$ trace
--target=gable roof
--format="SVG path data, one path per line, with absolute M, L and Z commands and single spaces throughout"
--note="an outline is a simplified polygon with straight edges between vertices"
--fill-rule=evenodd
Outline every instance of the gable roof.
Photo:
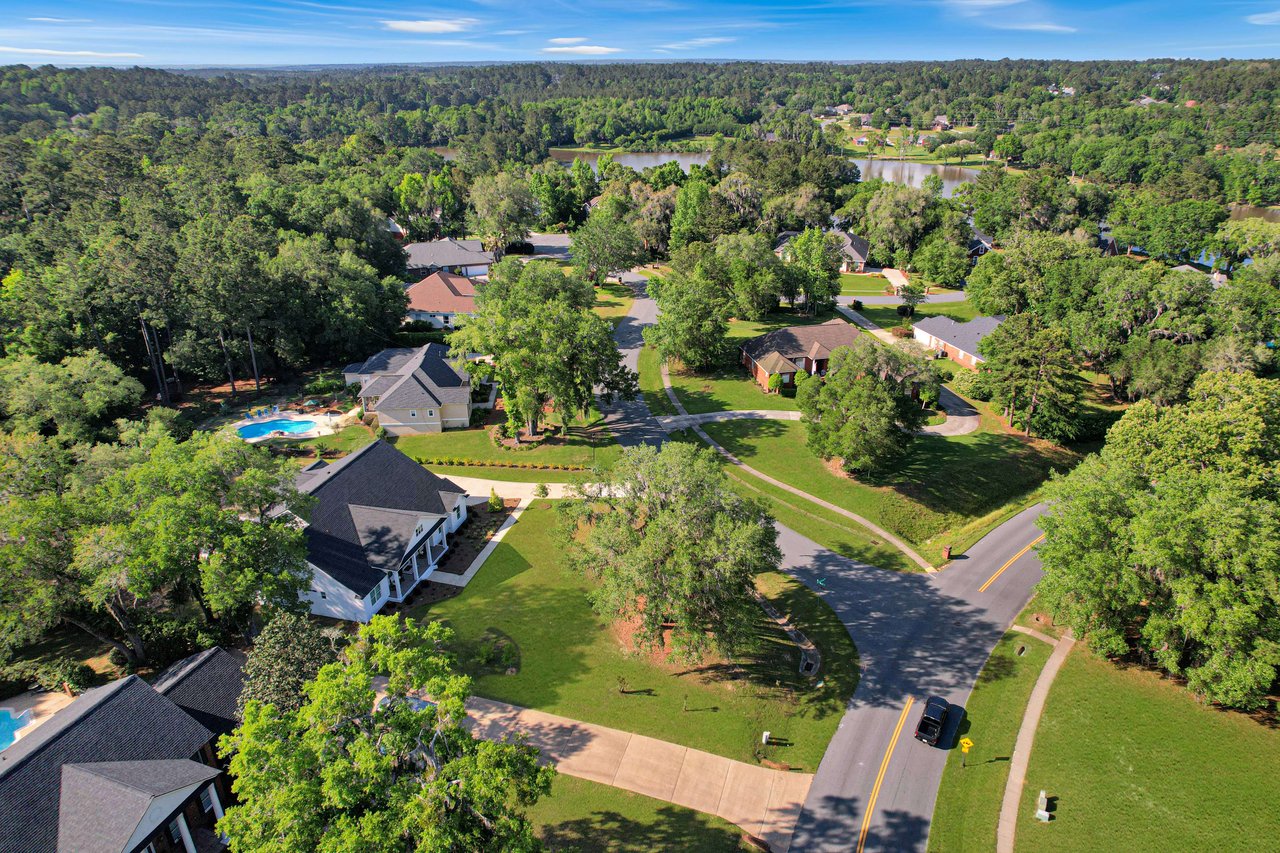
M 386 577 L 382 567 L 397 563 L 404 551 L 405 512 L 419 517 L 446 517 L 466 491 L 429 471 L 381 439 L 325 466 L 312 465 L 297 475 L 298 489 L 316 498 L 305 532 L 309 562 L 361 597 L 367 594 Z
M 1005 316 L 995 316 L 979 317 L 964 323 L 959 323 L 949 317 L 939 315 L 926 318 L 914 324 L 914 328 L 919 329 L 963 352 L 978 356 L 978 343 L 1005 320 Z
M 834 233 L 840 238 L 840 252 L 844 257 L 857 263 L 866 264 L 869 254 L 869 242 L 863 237 L 841 230 L 834 230 L 829 233 Z
M 409 243 L 403 246 L 407 256 L 406 267 L 411 270 L 449 267 L 454 266 L 488 266 L 495 262 L 493 253 L 485 251 L 480 240 L 459 240 L 452 237 L 433 241 Z
M 416 349 L 387 349 L 370 358 L 354 373 L 367 378 L 359 393 L 362 398 L 379 398 L 372 408 L 411 409 L 421 407 L 436 407 L 451 403 L 466 403 L 470 401 L 470 384 L 468 375 L 448 361 L 449 350 L 444 344 L 429 343 Z
M 759 363 L 769 354 L 776 353 L 787 359 L 794 359 L 806 356 L 812 359 L 824 359 L 829 357 L 831 351 L 841 346 L 850 346 L 860 333 L 856 327 L 838 318 L 820 324 L 782 328 L 754 338 L 742 345 L 741 350 L 753 360 Z
M 168 698 L 216 735 L 230 733 L 238 724 L 238 700 L 245 684 L 244 661 L 242 656 L 216 646 L 172 664 L 154 681 L 153 688 Z
M 409 299 L 408 310 L 422 312 L 461 313 L 475 313 L 475 284 L 470 278 L 445 271 L 436 271 L 422 280 L 408 287 L 406 293 Z
M 219 774 L 219 769 L 187 759 L 70 764 L 62 766 L 57 849 L 79 853 L 120 853 L 131 850 L 156 831 L 196 790 Z
M 62 767 L 68 764 L 191 758 L 214 737 L 211 732 L 137 676 L 131 676 L 85 692 L 28 735 L 0 753 L 0 847 L 0 852 L 13 853 L 55 849 L 58 835 Z

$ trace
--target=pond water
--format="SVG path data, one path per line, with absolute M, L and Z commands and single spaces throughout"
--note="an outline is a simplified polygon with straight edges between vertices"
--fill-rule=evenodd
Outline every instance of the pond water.
M 1231 205 L 1230 210 L 1230 219 L 1237 220 L 1256 218 L 1261 218 L 1268 222 L 1280 222 L 1280 208 L 1274 207 L 1262 207 L 1251 205 Z

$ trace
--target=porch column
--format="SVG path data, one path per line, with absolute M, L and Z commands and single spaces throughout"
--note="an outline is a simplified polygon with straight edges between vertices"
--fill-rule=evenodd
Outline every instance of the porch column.
M 418 554 L 416 549 L 411 556 L 411 561 L 412 571 L 415 579 L 420 579 L 418 564 Z
M 403 594 L 402 594 L 400 582 L 399 571 L 393 572 L 391 576 L 395 590 L 394 594 L 397 599 L 401 599 Z
M 217 821 L 221 821 L 224 816 L 224 811 L 220 800 L 215 781 L 210 783 L 208 790 L 213 812 L 215 816 L 215 827 Z M 225 845 L 228 838 L 224 833 L 218 833 Z
M 176 819 L 183 846 L 187 853 L 197 853 L 191 834 L 183 813 L 179 812 Z

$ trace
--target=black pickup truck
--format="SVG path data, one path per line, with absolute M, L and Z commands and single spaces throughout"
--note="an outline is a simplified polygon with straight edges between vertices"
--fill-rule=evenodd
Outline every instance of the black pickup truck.
M 944 699 L 936 696 L 928 698 L 916 728 L 915 738 L 931 746 L 936 746 L 940 740 L 945 724 L 950 704 Z

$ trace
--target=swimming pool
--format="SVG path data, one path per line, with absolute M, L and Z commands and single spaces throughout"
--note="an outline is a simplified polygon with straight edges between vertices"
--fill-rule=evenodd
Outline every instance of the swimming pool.
M 7 748 L 16 740 L 16 732 L 30 722 L 29 713 L 25 711 L 15 717 L 12 711 L 8 709 L 0 709 L 0 750 Z
M 304 433 L 315 429 L 317 422 L 310 420 L 297 420 L 281 418 L 269 420 L 248 424 L 237 429 L 238 436 L 246 439 L 262 437 L 275 432 L 282 432 L 288 434 Z

